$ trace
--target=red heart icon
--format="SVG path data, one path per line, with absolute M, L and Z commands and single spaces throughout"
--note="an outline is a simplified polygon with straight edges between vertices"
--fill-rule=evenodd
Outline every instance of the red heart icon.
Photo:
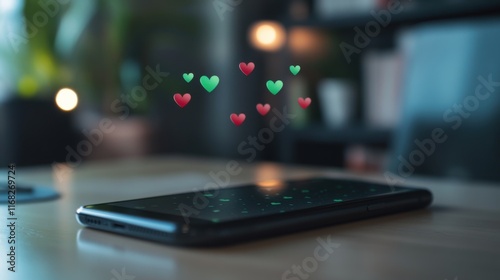
M 236 126 L 240 126 L 244 121 L 246 117 L 246 115 L 242 113 L 238 115 L 234 113 L 230 115 L 231 122 L 232 121 Z
M 243 62 L 242 61 L 239 65 L 240 70 L 247 76 L 251 74 L 255 67 L 255 64 L 252 62 L 248 62 L 250 63 L 246 64 Z
M 261 104 L 257 104 L 256 108 L 260 115 L 264 116 L 270 111 L 271 107 L 269 104 L 264 104 L 266 105 Z
M 304 109 L 306 109 L 311 103 L 311 99 L 309 97 L 305 99 L 304 100 L 301 96 L 301 98 L 298 98 L 298 102 L 300 106 Z
M 174 101 L 176 102 L 179 107 L 183 108 L 189 103 L 191 99 L 191 95 L 188 93 L 184 93 L 186 94 L 182 95 L 178 93 L 176 93 L 173 97 Z

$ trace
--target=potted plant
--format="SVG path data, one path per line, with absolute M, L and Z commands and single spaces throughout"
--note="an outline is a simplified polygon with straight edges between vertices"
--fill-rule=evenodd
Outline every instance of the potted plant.
M 0 23 L 4 34 L 0 38 L 0 155 L 0 164 L 15 163 L 19 165 L 47 164 L 52 160 L 60 160 L 64 158 L 64 146 L 75 142 L 72 123 L 72 113 L 65 112 L 56 106 L 54 99 L 55 93 L 64 85 L 70 84 L 71 77 L 66 75 L 64 66 L 59 58 L 53 53 L 55 32 L 59 24 L 60 14 L 64 12 L 64 7 L 57 6 L 58 14 L 52 13 L 54 6 L 49 9 L 36 1 L 11 0 L 0 9 L 0 18 L 5 20 Z

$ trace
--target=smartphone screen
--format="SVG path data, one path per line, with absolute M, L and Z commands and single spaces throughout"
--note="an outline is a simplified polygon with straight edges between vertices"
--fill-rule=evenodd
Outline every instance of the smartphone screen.
M 309 208 L 347 203 L 351 201 L 393 193 L 407 192 L 412 189 L 354 181 L 318 178 L 298 181 L 267 181 L 247 186 L 227 188 L 223 188 L 216 190 L 171 195 L 111 203 L 107 205 L 172 215 L 185 216 L 187 212 L 190 217 L 216 223 L 225 222 L 289 212 L 299 211 Z

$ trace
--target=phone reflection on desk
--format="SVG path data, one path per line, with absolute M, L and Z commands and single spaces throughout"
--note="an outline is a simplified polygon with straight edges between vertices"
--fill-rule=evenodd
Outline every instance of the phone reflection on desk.
M 131 276 L 137 276 L 137 279 L 153 279 L 159 275 L 166 279 L 175 279 L 177 264 L 174 257 L 179 254 L 178 250 L 166 246 L 162 246 L 149 242 L 85 228 L 78 230 L 76 239 L 79 257 L 80 260 L 101 267 L 104 265 L 109 267 L 111 277 L 115 273 L 123 273 L 122 269 L 125 268 L 125 272 Z

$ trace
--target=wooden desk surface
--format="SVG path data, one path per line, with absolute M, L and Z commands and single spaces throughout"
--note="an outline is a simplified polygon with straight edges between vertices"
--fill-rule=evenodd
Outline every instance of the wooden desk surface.
M 454 279 L 500 279 L 500 186 L 432 180 L 408 180 L 409 185 L 426 187 L 432 190 L 435 199 L 433 205 L 427 209 L 334 226 L 218 249 L 182 249 L 82 228 L 75 220 L 75 211 L 79 205 L 190 191 L 211 180 L 208 172 L 222 170 L 227 162 L 180 158 L 157 158 L 145 160 L 84 164 L 73 172 L 54 171 L 48 168 L 17 169 L 17 183 L 35 183 L 54 187 L 63 194 L 60 199 L 48 202 L 17 205 L 17 273 L 8 272 L 6 266 L 7 228 L 3 225 L 0 231 L 1 249 L 0 279 L 100 279 L 104 280 L 183 279 L 307 279 L 370 279 L 374 280 L 403 279 L 435 280 Z M 240 175 L 232 177 L 231 184 L 259 180 L 317 175 L 343 176 L 385 181 L 382 177 L 349 175 L 334 171 L 291 167 L 263 163 L 254 165 L 242 165 L 243 171 Z M 340 245 L 323 261 L 316 261 L 317 267 L 312 269 L 315 248 L 319 245 L 317 237 L 326 238 Z M 303 276 L 283 274 L 294 266 L 302 266 L 304 260 L 310 272 L 302 270 Z M 6 204 L 0 204 L 2 224 L 6 223 Z M 0 174 L 6 174 L 2 168 Z

